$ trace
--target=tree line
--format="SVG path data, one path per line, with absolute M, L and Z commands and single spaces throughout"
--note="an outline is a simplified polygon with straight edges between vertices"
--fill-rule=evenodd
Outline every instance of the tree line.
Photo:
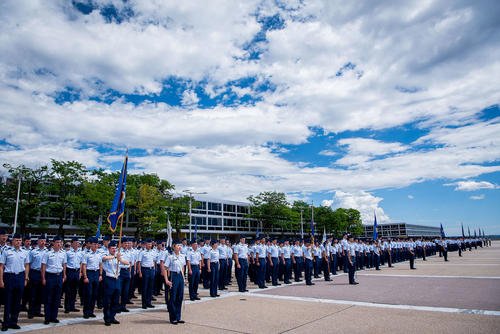
M 110 234 L 106 220 L 111 205 L 120 171 L 110 172 L 103 169 L 89 169 L 79 162 L 73 161 L 60 161 L 52 159 L 50 164 L 35 168 L 22 166 L 3 165 L 8 174 L 7 182 L 0 182 L 0 218 L 3 223 L 13 226 L 18 183 L 21 178 L 21 186 L 17 225 L 17 230 L 22 233 L 45 231 L 50 225 L 56 225 L 59 235 L 65 236 L 65 228 L 70 222 L 81 229 L 86 236 L 95 235 L 99 218 L 103 221 L 101 229 L 102 234 Z M 180 229 L 189 225 L 189 196 L 177 194 L 173 184 L 153 173 L 127 174 L 126 204 L 125 213 L 134 224 L 136 237 L 164 235 L 168 217 L 176 234 L 180 236 Z M 262 192 L 257 195 L 248 197 L 250 204 L 250 217 L 264 229 L 272 227 L 282 233 L 290 231 L 300 232 L 300 217 L 302 211 L 304 233 L 310 233 L 310 215 L 313 210 L 316 233 L 318 236 L 325 229 L 327 233 L 339 235 L 344 232 L 359 234 L 363 231 L 359 210 L 341 208 L 334 210 L 329 207 L 314 207 L 303 201 L 288 202 L 284 193 L 276 192 Z M 201 204 L 193 200 L 193 209 Z

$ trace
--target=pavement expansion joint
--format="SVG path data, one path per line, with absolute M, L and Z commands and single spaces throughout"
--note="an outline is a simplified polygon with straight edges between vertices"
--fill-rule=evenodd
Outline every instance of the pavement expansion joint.
M 346 307 L 341 309 L 342 310 L 337 310 L 328 314 L 325 315 L 309 321 L 307 322 L 281 332 L 278 333 L 281 334 L 289 332 L 305 326 L 320 320 L 333 316 L 351 308 L 356 307 L 353 305 L 351 305 Z

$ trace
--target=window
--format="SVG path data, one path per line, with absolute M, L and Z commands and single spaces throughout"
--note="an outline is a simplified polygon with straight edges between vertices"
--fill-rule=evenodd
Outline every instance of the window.
M 213 211 L 221 211 L 222 205 L 221 207 L 221 203 L 208 202 L 208 210 Z
M 209 217 L 208 220 L 208 225 L 213 226 L 221 226 L 222 224 L 222 220 L 221 218 L 217 218 Z

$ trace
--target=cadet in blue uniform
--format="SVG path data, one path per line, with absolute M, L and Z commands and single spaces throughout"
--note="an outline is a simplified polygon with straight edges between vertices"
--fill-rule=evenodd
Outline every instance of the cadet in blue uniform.
M 30 297 L 28 312 L 28 318 L 31 319 L 36 316 L 37 317 L 45 317 L 41 312 L 41 306 L 43 299 L 43 288 L 41 278 L 41 265 L 42 259 L 47 249 L 45 248 L 46 240 L 44 236 L 40 235 L 37 241 L 37 247 L 36 247 L 30 251 L 29 256 L 30 269 L 29 274 L 29 281 L 31 286 Z
M 314 285 L 314 283 L 312 283 L 313 267 L 313 245 L 312 245 L 310 240 L 306 239 L 304 246 L 302 247 L 304 260 L 304 266 L 306 285 Z
M 82 258 L 82 253 L 78 246 L 80 246 L 79 241 L 77 237 L 73 237 L 71 240 L 71 248 L 66 253 L 66 268 L 67 280 L 65 284 L 65 299 L 64 303 L 65 313 L 74 312 L 80 312 L 75 306 L 77 292 L 80 279 L 80 270 Z
M 97 251 L 98 243 L 97 238 L 93 237 L 89 239 L 90 247 L 90 251 L 85 253 L 82 259 L 82 272 L 84 287 L 83 292 L 84 298 L 83 317 L 86 319 L 96 317 L 94 311 L 97 298 L 99 282 L 102 281 L 102 255 Z
M 199 300 L 201 299 L 198 296 L 198 287 L 200 279 L 200 267 L 202 263 L 202 257 L 200 251 L 198 250 L 198 246 L 197 242 L 194 238 L 191 242 L 191 249 L 187 253 L 188 283 L 189 281 L 189 291 L 190 301 Z
M 277 286 L 282 285 L 278 283 L 279 265 L 279 254 L 280 252 L 279 247 L 277 244 L 277 238 L 273 236 L 272 240 L 272 244 L 267 249 L 268 262 L 270 266 L 272 280 L 272 284 L 273 286 Z
M 166 272 L 164 272 L 165 281 L 166 285 L 170 287 L 171 293 L 168 306 L 170 323 L 175 325 L 185 323 L 181 318 L 181 314 L 184 291 L 184 276 L 185 256 L 180 253 L 181 243 L 177 242 L 174 242 L 173 246 L 173 254 L 166 257 L 164 269 L 165 268 Z M 213 284 L 217 289 L 217 281 Z M 167 279 L 170 274 L 171 280 Z
M 21 301 L 24 289 L 29 279 L 29 264 L 28 253 L 21 249 L 22 240 L 20 234 L 13 234 L 12 247 L 5 247 L 0 256 L 0 287 L 5 289 L 5 302 L 3 322 L 1 330 L 6 332 L 9 328 L 14 329 L 21 329 L 17 323 L 21 305 Z
M 120 307 L 119 301 L 120 295 L 119 264 L 129 265 L 129 262 L 121 258 L 121 254 L 115 250 L 117 245 L 115 241 L 111 241 L 108 245 L 108 254 L 102 257 L 103 281 L 104 288 L 103 309 L 103 313 L 105 325 L 109 326 L 112 324 L 118 324 L 120 323 L 114 318 Z
M 290 280 L 291 278 L 292 265 L 291 258 L 291 248 L 289 240 L 285 240 L 282 249 L 282 253 L 281 253 L 283 264 L 284 262 L 284 283 L 287 284 L 291 284 Z
M 120 251 L 121 258 L 125 260 L 129 264 L 125 264 L 121 262 L 119 264 L 120 271 L 119 275 L 120 285 L 120 305 L 119 312 L 130 312 L 126 307 L 130 294 L 130 285 L 132 276 L 132 272 L 131 268 L 133 264 L 134 259 L 134 255 L 131 246 L 131 241 L 125 236 L 122 240 L 122 245 L 123 247 Z
M 266 264 L 267 249 L 265 236 L 262 236 L 260 240 L 260 244 L 256 245 L 255 253 L 256 253 L 257 278 L 257 283 L 260 289 L 268 288 L 265 284 Z
M 66 255 L 62 247 L 62 239 L 57 236 L 53 238 L 53 244 L 52 249 L 44 254 L 41 269 L 42 283 L 45 287 L 45 306 L 44 304 L 45 319 L 44 324 L 48 325 L 50 322 L 59 323 L 58 317 L 58 309 L 61 299 L 63 282 L 66 280 Z
M 210 297 L 218 297 L 217 291 L 219 274 L 219 253 L 217 249 L 218 245 L 217 240 L 212 240 L 210 243 L 212 248 L 208 254 L 208 258 L 207 265 L 208 266 L 207 271 L 210 275 L 211 280 L 210 281 Z
M 355 281 L 354 276 L 356 269 L 356 244 L 355 244 L 352 236 L 349 236 L 349 241 L 347 251 L 348 268 L 349 284 L 354 285 L 359 284 Z
M 147 239 L 145 245 L 146 249 L 142 251 L 139 255 L 137 262 L 138 262 L 138 268 L 139 276 L 142 280 L 142 308 L 144 309 L 151 308 L 155 308 L 152 304 L 152 300 L 153 288 L 155 272 L 155 254 L 152 249 L 152 243 L 151 239 Z
M 247 287 L 247 279 L 249 264 L 249 252 L 248 245 L 245 243 L 246 239 L 244 235 L 240 235 L 240 243 L 234 247 L 234 252 L 233 256 L 236 264 L 235 272 L 237 280 L 239 292 L 248 292 Z
M 218 286 L 219 290 L 223 290 L 227 289 L 225 286 L 225 282 L 226 278 L 228 263 L 228 254 L 229 250 L 225 243 L 225 238 L 223 235 L 220 239 L 217 249 L 219 252 L 219 269 Z

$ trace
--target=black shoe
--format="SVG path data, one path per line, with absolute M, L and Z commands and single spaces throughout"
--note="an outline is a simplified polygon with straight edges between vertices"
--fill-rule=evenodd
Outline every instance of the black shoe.
M 176 325 L 179 323 L 176 321 L 170 321 L 171 324 Z
M 331 281 L 331 279 L 329 278 L 327 279 L 324 280 L 326 281 Z
M 315 283 L 306 283 L 306 285 L 311 286 L 311 285 L 315 285 Z
M 382 269 L 377 269 L 375 270 L 380 271 Z
M 45 320 L 44 323 L 45 325 L 49 325 L 50 323 L 50 321 Z
M 34 317 L 35 316 L 30 314 L 26 317 L 28 317 L 28 319 L 33 319 Z
M 118 320 L 114 319 L 110 321 L 112 322 L 110 323 L 115 324 L 120 324 L 120 322 Z
M 104 326 L 111 326 L 111 324 L 112 323 L 108 322 L 103 323 L 106 325 Z
M 88 315 L 84 315 L 83 317 L 84 319 L 88 319 L 91 317 Z
M 121 312 L 130 312 L 129 309 L 123 308 L 122 310 L 121 308 Z
M 185 322 L 184 320 L 178 320 L 177 323 L 182 324 L 186 323 Z
M 149 307 L 146 306 L 142 306 L 142 309 L 147 309 Z
M 2 326 L 1 331 L 8 331 L 8 327 Z
M 17 324 L 12 325 L 8 326 L 8 328 L 13 329 L 21 329 L 21 327 Z
M 133 302 L 129 301 L 125 303 L 128 305 L 130 305 L 135 304 Z
M 197 297 L 195 297 L 195 300 L 201 300 L 201 298 Z
M 72 312 L 80 312 L 80 310 L 75 308 L 70 311 Z
M 155 306 L 151 304 L 146 306 L 148 307 L 146 308 L 155 308 Z
M 50 322 L 54 323 L 58 323 L 61 322 L 57 319 L 55 319 Z
M 197 299 L 193 298 L 190 298 L 191 301 L 195 301 Z
M 245 289 L 244 292 L 249 292 L 249 290 L 247 289 Z
M 92 313 L 92 314 L 89 315 L 90 318 L 96 318 L 96 315 Z
M 70 310 L 65 310 L 64 312 L 65 314 L 69 314 L 70 312 Z

